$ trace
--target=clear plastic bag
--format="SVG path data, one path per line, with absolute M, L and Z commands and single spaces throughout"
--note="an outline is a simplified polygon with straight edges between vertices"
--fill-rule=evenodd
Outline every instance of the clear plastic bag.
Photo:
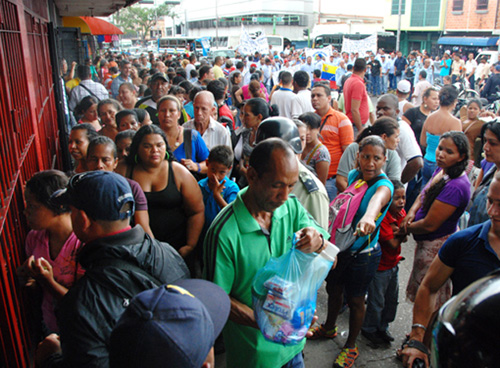
M 262 269 L 258 271 L 253 281 L 252 292 L 254 315 L 261 332 L 267 340 L 287 345 L 298 344 L 304 338 L 313 318 L 316 307 L 317 292 L 332 266 L 333 262 L 322 257 L 315 253 L 306 254 L 295 248 L 296 239 L 294 233 L 293 246 L 290 251 L 278 258 L 271 258 Z

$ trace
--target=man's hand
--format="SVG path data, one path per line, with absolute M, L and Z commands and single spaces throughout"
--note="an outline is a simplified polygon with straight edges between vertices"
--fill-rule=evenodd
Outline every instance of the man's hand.
M 185 166 L 187 169 L 191 171 L 196 172 L 198 171 L 198 166 L 196 163 L 189 159 L 181 159 L 181 164 Z
M 57 353 L 62 353 L 60 338 L 58 335 L 53 333 L 47 336 L 43 341 L 39 343 L 35 355 L 35 360 L 38 366 L 40 364 L 50 356 Z
M 297 240 L 296 245 L 297 249 L 298 249 L 305 253 L 320 252 L 321 248 L 324 243 L 324 240 L 320 233 L 313 227 L 306 227 L 296 232 L 296 236 Z
M 428 357 L 427 354 L 423 353 L 423 352 L 415 348 L 406 347 L 402 350 L 398 350 L 398 354 L 402 357 L 403 366 L 406 367 L 411 368 L 415 359 L 420 359 L 424 361 L 426 367 L 429 367 Z

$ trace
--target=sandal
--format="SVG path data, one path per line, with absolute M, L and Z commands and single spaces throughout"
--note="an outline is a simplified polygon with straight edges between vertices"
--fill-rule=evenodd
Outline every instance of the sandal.
M 307 339 L 311 340 L 315 340 L 324 338 L 325 339 L 332 339 L 336 337 L 337 335 L 337 326 L 330 330 L 326 330 L 323 325 L 319 325 L 312 327 L 308 330 L 313 334 Z

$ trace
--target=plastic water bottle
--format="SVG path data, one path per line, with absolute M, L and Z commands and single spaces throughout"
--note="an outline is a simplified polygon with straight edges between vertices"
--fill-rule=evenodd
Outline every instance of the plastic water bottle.
M 339 248 L 337 247 L 333 244 L 329 242 L 328 242 L 323 250 L 319 255 L 325 259 L 333 263 L 335 262 L 336 257 L 339 252 Z

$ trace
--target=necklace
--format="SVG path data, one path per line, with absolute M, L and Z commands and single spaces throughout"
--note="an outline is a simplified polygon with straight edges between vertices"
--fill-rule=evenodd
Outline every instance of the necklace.
M 180 137 L 180 133 L 182 128 L 179 125 L 178 130 L 178 132 L 174 145 L 177 149 L 178 146 L 180 146 L 179 137 Z

